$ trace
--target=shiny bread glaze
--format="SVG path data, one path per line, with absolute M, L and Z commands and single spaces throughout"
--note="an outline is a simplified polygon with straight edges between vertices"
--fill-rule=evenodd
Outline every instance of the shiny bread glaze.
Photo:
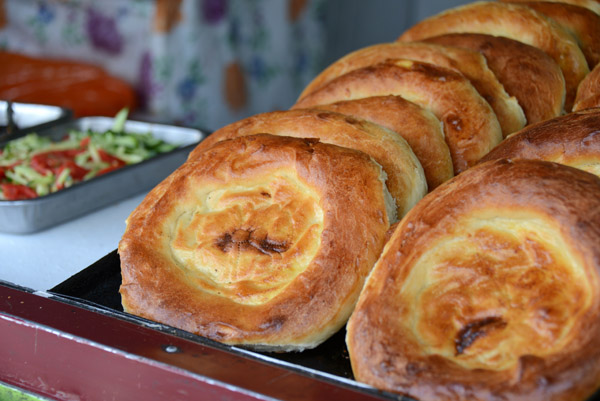
M 338 101 L 360 99 L 373 96 L 398 95 L 430 111 L 442 122 L 446 141 L 449 147 L 456 175 L 474 164 L 502 140 L 502 132 L 495 114 L 489 105 L 463 75 L 452 70 L 432 64 L 404 59 L 393 60 L 351 71 L 334 79 L 321 88 L 301 99 L 294 107 L 313 107 Z
M 323 86 L 328 82 L 337 77 L 353 70 L 384 62 L 390 59 L 408 59 L 433 64 L 450 69 L 463 74 L 490 105 L 496 114 L 505 136 L 522 128 L 526 122 L 525 116 L 516 99 L 508 95 L 492 71 L 488 68 L 485 58 L 477 52 L 468 49 L 438 45 L 421 42 L 394 42 L 379 44 L 363 48 L 348 54 L 330 65 L 308 84 L 300 96 L 299 100 Z
M 532 124 L 559 116 L 564 113 L 564 105 L 566 92 L 564 79 L 561 69 L 553 59 L 538 48 L 504 37 L 473 33 L 450 33 L 423 39 L 427 42 L 470 49 L 479 52 L 485 56 L 488 65 L 510 95 L 516 97 L 525 114 L 528 124 Z
M 124 311 L 225 343 L 243 345 L 258 349 L 288 351 L 315 347 L 342 327 L 352 310 L 364 281 L 382 249 L 390 223 L 387 212 L 389 197 L 382 179 L 384 174 L 380 166 L 364 153 L 309 139 L 255 135 L 220 142 L 183 165 L 152 190 L 127 219 L 127 227 L 117 249 L 121 260 L 122 282 L 120 289 Z
M 581 83 L 578 88 L 577 94 L 574 107 L 574 111 L 580 111 L 589 108 L 600 107 L 600 65 L 597 65 L 586 77 Z
M 189 155 L 188 160 L 194 159 L 206 149 L 219 141 L 236 137 L 265 133 L 274 135 L 304 138 L 318 138 L 323 142 L 359 150 L 366 153 L 382 166 L 387 176 L 386 183 L 390 192 L 396 201 L 398 217 L 403 216 L 427 191 L 427 184 L 422 166 L 407 142 L 399 135 L 377 124 L 353 117 L 329 111 L 319 110 L 290 110 L 263 113 L 238 121 L 223 127 L 213 133 L 198 145 Z
M 385 127 L 397 133 L 405 139 L 419 160 L 423 168 L 429 190 L 433 189 L 454 176 L 452 160 L 448 146 L 445 141 L 441 122 L 429 111 L 399 96 L 374 96 L 358 99 L 338 102 L 315 106 L 319 109 L 327 110 L 352 116 L 370 121 Z
M 524 5 L 489 1 L 480 1 L 450 9 L 421 21 L 407 30 L 398 39 L 402 41 L 415 41 L 438 35 L 452 33 L 479 33 L 507 37 L 530 45 L 538 48 L 554 59 L 561 69 L 565 79 L 566 87 L 565 111 L 571 111 L 579 83 L 589 72 L 587 62 L 581 50 L 574 37 L 570 34 L 555 21 L 536 11 Z
M 600 108 L 594 108 L 572 113 L 529 126 L 507 138 L 489 153 L 482 158 L 481 162 L 500 159 L 529 159 L 550 161 L 575 167 L 596 175 L 600 176 Z
M 530 160 L 496 160 L 473 167 L 430 193 L 402 220 L 392 235 L 368 280 L 347 326 L 347 343 L 355 379 L 381 389 L 400 393 L 421 400 L 584 400 L 597 388 L 600 380 L 600 179 L 593 175 L 561 164 Z
M 544 0 L 547 2 L 553 2 L 564 3 L 586 8 L 600 15 L 600 0 Z M 528 2 L 532 0 L 507 0 L 511 3 L 518 2 L 516 3 L 524 2 Z M 503 1 L 505 0 L 498 0 Z
M 592 69 L 600 60 L 600 15 L 584 7 L 560 2 L 542 1 L 515 1 L 518 3 L 526 6 L 554 20 L 575 38 L 585 57 L 589 68 Z

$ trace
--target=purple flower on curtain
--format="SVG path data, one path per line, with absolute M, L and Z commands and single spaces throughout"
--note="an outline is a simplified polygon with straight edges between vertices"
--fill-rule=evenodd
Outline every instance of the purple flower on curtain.
M 123 39 L 117 28 L 117 26 L 114 19 L 113 19 L 92 8 L 87 9 L 87 17 L 86 26 L 89 38 L 93 46 L 110 54 L 116 55 L 121 53 L 123 45 Z
M 207 23 L 212 24 L 216 24 L 224 18 L 227 13 L 227 0 L 203 0 L 202 5 L 202 10 L 204 19 Z

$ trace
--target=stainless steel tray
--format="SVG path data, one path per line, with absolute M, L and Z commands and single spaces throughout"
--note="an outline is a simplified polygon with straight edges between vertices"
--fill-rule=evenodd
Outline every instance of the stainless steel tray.
M 10 233 L 23 234 L 35 232 L 58 224 L 96 209 L 145 191 L 156 185 L 184 162 L 188 154 L 200 141 L 206 137 L 206 133 L 196 129 L 135 121 L 126 121 L 125 131 L 132 133 L 151 133 L 156 137 L 169 143 L 178 144 L 178 148 L 170 152 L 162 154 L 137 164 L 133 164 L 54 193 L 39 198 L 14 201 L 0 201 L 0 231 Z M 112 127 L 113 119 L 106 117 L 86 117 L 37 130 L 38 134 L 58 140 L 70 129 L 89 130 L 104 132 Z M 0 148 L 7 143 L 2 142 Z
M 72 111 L 58 106 L 13 102 L 0 100 L 0 140 L 2 141 L 16 138 L 24 135 L 25 133 L 41 129 L 48 126 L 66 122 L 72 118 Z

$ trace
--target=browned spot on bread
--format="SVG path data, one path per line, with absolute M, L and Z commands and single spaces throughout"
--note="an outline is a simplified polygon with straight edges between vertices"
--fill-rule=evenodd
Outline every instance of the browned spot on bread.
M 270 255 L 277 253 L 282 253 L 289 249 L 289 245 L 284 241 L 278 241 L 268 237 L 268 235 L 263 238 L 258 238 L 254 235 L 255 231 L 251 230 L 238 229 L 231 233 L 225 233 L 220 237 L 216 239 L 215 244 L 221 251 L 226 253 L 236 248 L 240 251 L 257 251 L 263 254 Z
M 479 338 L 487 335 L 490 331 L 500 329 L 505 327 L 508 324 L 499 317 L 488 317 L 483 319 L 471 322 L 464 326 L 457 334 L 455 340 L 456 355 L 459 355 L 475 341 Z

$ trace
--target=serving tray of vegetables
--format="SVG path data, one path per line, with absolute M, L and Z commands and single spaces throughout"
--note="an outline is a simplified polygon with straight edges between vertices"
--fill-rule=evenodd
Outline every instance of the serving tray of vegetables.
M 127 110 L 122 110 L 115 118 L 99 117 L 86 117 L 57 124 L 0 144 L 0 231 L 12 233 L 30 233 L 50 227 L 85 213 L 152 188 L 185 161 L 189 152 L 207 135 L 200 130 L 168 125 L 127 120 Z

